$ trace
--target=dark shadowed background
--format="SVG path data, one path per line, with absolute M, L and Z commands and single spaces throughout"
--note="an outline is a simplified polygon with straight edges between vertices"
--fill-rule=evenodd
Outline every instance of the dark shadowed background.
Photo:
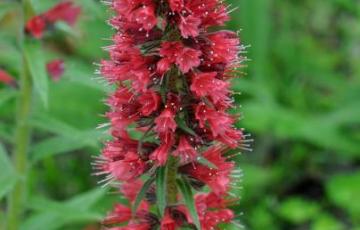
M 233 30 L 241 30 L 240 35 L 244 45 L 249 45 L 247 68 L 243 70 L 244 76 L 234 82 L 233 89 L 242 93 L 236 96 L 243 117 L 238 126 L 243 127 L 254 136 L 253 152 L 245 152 L 237 158 L 244 172 L 241 192 L 236 191 L 241 199 L 237 211 L 237 217 L 247 229 L 254 230 L 337 230 L 360 230 L 360 2 L 356 0 L 302 0 L 232 0 L 232 8 L 239 7 L 232 13 L 233 19 L 227 26 Z M 105 21 L 112 13 L 96 0 L 76 0 L 76 4 L 82 7 L 82 13 L 79 21 L 74 28 L 62 26 L 46 36 L 43 42 L 43 55 L 46 60 L 61 58 L 65 61 L 65 74 L 59 82 L 49 81 L 49 99 L 48 108 L 44 107 L 35 93 L 31 119 L 33 131 L 29 156 L 28 193 L 26 218 L 22 222 L 22 230 L 87 229 L 98 229 L 97 223 L 115 201 L 121 201 L 120 197 L 96 186 L 97 178 L 91 175 L 91 156 L 99 153 L 102 140 L 107 140 L 105 129 L 94 129 L 106 120 L 101 116 L 107 109 L 102 102 L 109 90 L 95 72 L 97 62 L 108 55 L 100 48 L 109 44 L 112 31 Z M 0 67 L 18 78 L 19 72 L 20 54 L 16 44 L 16 33 L 19 29 L 13 1 L 0 0 Z M 0 84 L 0 156 L 12 151 L 16 90 Z M 0 199 L 10 190 L 16 177 L 4 159 L 0 157 Z M 32 0 L 37 13 L 44 12 L 59 1 L 52 0 Z M 4 218 L 5 202 L 0 202 L 0 220 Z

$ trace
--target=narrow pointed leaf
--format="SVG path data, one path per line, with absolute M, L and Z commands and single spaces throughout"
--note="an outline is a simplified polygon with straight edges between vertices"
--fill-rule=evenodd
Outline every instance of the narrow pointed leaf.
M 17 178 L 14 170 L 10 160 L 5 150 L 1 144 L 0 142 L 0 166 L 1 170 L 0 177 L 0 200 L 12 189 L 15 184 Z
M 201 156 L 198 156 L 197 159 L 198 162 L 210 168 L 217 169 L 217 166 L 205 158 Z
M 201 227 L 195 204 L 194 199 L 193 193 L 190 184 L 185 180 L 181 179 L 177 179 L 177 182 L 179 189 L 181 192 L 182 193 L 185 204 L 187 207 L 189 211 L 194 223 L 198 230 L 202 229 L 201 228 Z
M 133 215 L 136 211 L 141 202 L 145 196 L 147 191 L 148 191 L 153 182 L 154 182 L 155 178 L 153 177 L 151 178 L 149 178 L 144 184 L 140 191 L 137 195 L 133 206 L 132 209 L 132 210 Z
M 176 122 L 179 128 L 186 132 L 187 133 L 193 136 L 197 136 L 197 135 L 194 130 L 193 130 L 189 127 L 187 125 L 185 121 L 183 120 L 185 119 L 177 118 L 176 117 Z
M 166 205 L 166 168 L 165 166 L 158 168 L 156 175 L 156 191 L 157 203 L 161 217 L 165 214 L 164 213 Z
M 30 72 L 34 87 L 36 91 L 40 97 L 46 108 L 48 101 L 48 78 L 46 72 L 46 66 L 43 56 L 42 49 L 40 41 L 29 39 L 25 40 L 24 48 L 26 63 L 28 66 Z

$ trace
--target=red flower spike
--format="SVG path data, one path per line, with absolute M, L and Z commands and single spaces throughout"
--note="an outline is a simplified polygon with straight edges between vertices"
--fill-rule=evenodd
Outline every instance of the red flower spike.
M 64 72 L 65 68 L 65 65 L 63 60 L 55 60 L 48 62 L 46 65 L 47 71 L 50 76 L 51 76 L 52 80 L 57 81 L 59 81 Z
M 33 37 L 38 39 L 42 38 L 47 26 L 47 23 L 45 19 L 42 15 L 37 15 L 39 16 L 35 16 L 28 21 L 27 22 L 25 26 L 25 31 L 33 36 Z
M 63 21 L 72 26 L 75 24 L 81 12 L 81 8 L 76 6 L 70 1 L 65 1 L 56 5 L 52 8 L 42 14 L 37 15 L 28 20 L 25 26 L 25 31 L 31 34 L 34 38 L 38 39 L 42 38 L 44 33 L 48 27 L 54 24 L 59 21 Z
M 228 31 L 219 31 L 210 27 L 223 25 L 229 18 L 226 4 L 219 0 L 167 0 L 163 1 L 147 0 L 113 0 L 108 3 L 116 15 L 108 21 L 117 32 L 113 37 L 113 44 L 107 47 L 110 59 L 101 61 L 100 72 L 115 89 L 106 101 L 111 110 L 105 114 L 109 121 L 112 140 L 106 142 L 101 156 L 96 161 L 94 165 L 98 171 L 97 175 L 106 175 L 102 182 L 111 183 L 128 199 L 129 206 L 120 205 L 106 218 L 107 222 L 119 226 L 110 228 L 112 230 L 177 230 L 186 227 L 196 227 L 203 230 L 212 230 L 221 228 L 219 224 L 233 222 L 234 213 L 225 206 L 234 204 L 235 199 L 227 199 L 235 179 L 241 176 L 239 170 L 235 170 L 235 165 L 225 153 L 229 148 L 248 147 L 242 142 L 245 135 L 234 127 L 237 116 L 226 111 L 234 105 L 231 96 L 230 83 L 244 59 L 239 57 L 243 48 L 235 33 Z M 164 217 L 150 210 L 156 210 L 155 193 L 159 192 L 155 179 L 159 176 L 157 168 L 166 166 L 165 182 L 168 189 L 176 186 L 175 178 L 187 180 L 197 191 L 206 185 L 212 193 L 206 194 L 198 193 L 194 196 L 199 222 L 191 215 L 180 194 L 173 191 L 166 195 L 166 204 Z M 148 189 L 136 213 L 130 214 L 136 199 L 144 185 Z
M 74 25 L 77 20 L 78 17 L 81 12 L 81 8 L 79 7 L 74 6 L 74 4 L 70 1 L 65 1 L 58 4 L 46 12 L 45 11 L 44 16 L 49 23 L 54 23 L 58 21 L 63 21 L 70 25 Z

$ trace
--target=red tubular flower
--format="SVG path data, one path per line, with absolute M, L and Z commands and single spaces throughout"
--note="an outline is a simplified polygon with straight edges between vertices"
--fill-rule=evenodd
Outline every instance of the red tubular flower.
M 160 230 L 176 230 L 177 226 L 176 222 L 171 216 L 169 211 L 167 211 L 161 222 L 161 226 Z
M 167 135 L 163 137 L 163 143 L 151 154 L 150 159 L 151 159 L 158 163 L 158 165 L 165 165 L 166 161 L 167 161 L 170 150 L 173 143 L 173 138 L 171 133 L 168 133 Z
M 35 38 L 40 39 L 43 35 L 47 28 L 59 21 L 63 21 L 72 26 L 75 24 L 81 12 L 81 8 L 76 6 L 70 1 L 64 1 L 54 6 L 54 7 L 43 13 L 35 16 L 28 20 L 25 26 L 25 30 L 29 33 Z
M 36 15 L 38 16 L 35 16 L 28 21 L 27 22 L 25 26 L 25 31 L 29 33 L 35 38 L 40 39 L 43 35 L 44 31 L 45 31 L 47 26 L 46 23 L 47 23 L 45 18 L 41 15 Z
M 142 181 L 138 179 L 138 180 L 127 182 L 123 183 L 121 186 L 120 190 L 125 197 L 129 200 L 133 202 L 136 198 L 136 197 L 141 189 L 143 185 L 143 183 Z
M 139 102 L 141 105 L 140 112 L 143 114 L 141 115 L 147 116 L 151 115 L 154 111 L 157 111 L 158 107 L 159 107 L 161 98 L 160 97 L 156 92 L 150 90 L 140 96 L 139 98 Z
M 46 66 L 48 74 L 49 74 L 54 81 L 59 81 L 64 72 L 65 68 L 64 61 L 59 59 L 58 60 L 54 60 L 47 63 Z
M 106 142 L 102 154 L 95 163 L 95 168 L 99 171 L 96 175 L 105 175 L 103 181 L 107 184 L 114 181 L 121 185 L 118 189 L 128 200 L 129 207 L 124 205 L 118 205 L 106 219 L 112 230 L 176 230 L 184 228 L 193 228 L 199 230 L 210 230 L 219 229 L 219 224 L 234 222 L 234 213 L 226 207 L 230 202 L 231 186 L 240 175 L 227 151 L 245 146 L 243 132 L 234 127 L 237 116 L 227 113 L 233 104 L 230 88 L 230 78 L 236 74 L 242 60 L 239 56 L 243 48 L 235 33 L 228 31 L 218 31 L 211 27 L 223 25 L 229 18 L 226 5 L 220 0 L 113 0 L 108 2 L 116 15 L 108 21 L 117 30 L 112 39 L 114 44 L 105 48 L 109 53 L 109 60 L 101 61 L 100 72 L 115 89 L 106 101 L 110 108 L 106 115 L 109 120 L 112 140 Z M 200 193 L 194 196 L 198 219 L 193 215 L 179 191 L 183 191 L 186 186 L 192 186 L 197 191 L 207 186 L 211 193 L 207 194 Z M 160 198 L 166 202 L 164 209 L 153 212 L 157 208 L 148 206 L 158 205 Z M 141 208 L 134 213 L 130 213 L 139 203 Z M 161 194 L 160 186 L 167 189 L 167 194 Z M 137 200 L 140 190 L 143 198 L 141 202 Z M 147 205 L 146 209 L 141 206 Z
M 186 17 L 181 17 L 181 21 L 179 26 L 181 33 L 181 35 L 185 38 L 191 37 L 195 37 L 199 35 L 199 27 L 201 23 L 201 20 L 198 18 L 191 15 L 190 15 Z
M 210 168 L 207 166 L 198 163 L 190 164 L 186 165 L 181 168 L 181 171 L 186 174 L 207 184 L 212 190 L 215 194 L 220 195 L 224 194 L 228 191 L 230 182 L 230 174 L 234 167 L 234 163 L 226 161 L 226 158 L 222 157 L 220 148 L 215 147 L 208 150 L 201 155 L 216 166 L 218 168 Z
M 176 59 L 176 63 L 179 67 L 180 70 L 184 73 L 188 73 L 191 69 L 200 65 L 200 60 L 201 52 L 197 50 L 190 48 L 186 47 L 182 49 L 182 50 L 178 55 L 178 56 Z
M 3 70 L 0 69 L 0 82 L 4 83 L 5 84 L 10 86 L 17 87 L 17 85 L 16 81 L 13 77 Z
M 173 113 L 170 109 L 166 109 L 162 111 L 162 112 L 155 120 L 155 125 L 156 123 L 155 130 L 160 136 L 165 136 L 170 133 L 174 132 L 176 129 L 177 125 L 174 119 L 175 115 Z
M 125 181 L 129 181 L 134 179 L 141 175 L 145 170 L 146 165 L 145 164 L 139 157 L 137 154 L 133 153 L 130 152 L 125 155 L 124 159 L 111 162 L 110 162 L 105 165 L 106 170 L 117 180 Z
M 208 72 L 210 73 L 205 73 L 195 74 L 193 77 L 192 86 L 191 84 L 191 89 L 195 94 L 196 96 L 201 97 L 209 97 L 215 105 L 218 105 L 219 101 L 221 103 L 229 101 L 229 99 L 227 95 L 229 94 L 229 83 L 218 79 L 216 78 L 217 74 L 216 72 Z
M 184 162 L 193 161 L 195 160 L 197 156 L 197 152 L 196 151 L 189 143 L 186 137 L 185 136 L 181 136 L 179 142 L 177 149 L 173 153 L 173 155 L 180 157 L 181 161 Z
M 198 212 L 201 224 L 202 229 L 207 230 L 211 230 L 216 229 L 216 226 L 220 223 L 227 223 L 231 221 L 234 217 L 233 211 L 224 207 L 224 205 L 226 202 L 225 200 L 216 196 L 212 193 L 208 194 L 198 194 L 195 198 L 196 207 Z

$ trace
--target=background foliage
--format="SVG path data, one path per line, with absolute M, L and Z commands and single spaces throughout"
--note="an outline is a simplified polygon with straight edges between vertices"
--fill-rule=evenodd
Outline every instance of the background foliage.
M 244 44 L 249 44 L 248 55 L 252 61 L 248 61 L 247 76 L 234 82 L 234 90 L 243 92 L 235 97 L 242 106 L 239 110 L 244 114 L 244 119 L 239 122 L 255 137 L 254 151 L 237 157 L 245 174 L 242 184 L 244 188 L 238 195 L 242 197 L 240 207 L 235 207 L 242 222 L 247 229 L 261 230 L 294 229 L 329 230 L 360 229 L 360 128 L 360 2 L 355 0 L 303 1 L 281 0 L 232 0 L 232 7 L 240 7 L 233 14 L 233 19 L 229 26 L 232 30 L 242 29 L 241 36 Z M 84 9 L 81 18 L 75 29 L 61 28 L 46 38 L 46 48 L 41 55 L 46 60 L 60 57 L 65 60 L 66 70 L 60 82 L 49 81 L 48 98 L 48 108 L 44 107 L 40 93 L 35 95 L 31 121 L 33 136 L 29 158 L 32 167 L 29 174 L 27 207 L 29 211 L 21 224 L 23 230 L 80 229 L 97 229 L 97 223 L 115 200 L 119 200 L 119 196 L 107 194 L 106 189 L 97 188 L 96 178 L 91 176 L 91 156 L 99 153 L 102 140 L 107 139 L 104 130 L 94 128 L 106 120 L 101 116 L 107 110 L 102 101 L 108 89 L 93 71 L 97 68 L 94 64 L 107 55 L 99 48 L 106 45 L 113 32 L 105 21 L 111 13 L 96 0 L 79 0 L 75 2 Z M 16 90 L 0 85 L 0 199 L 11 189 L 17 178 L 7 156 L 11 149 L 14 124 L 15 100 Z M 16 1 L 0 1 L 0 66 L 16 77 L 19 73 L 20 54 L 16 44 L 17 16 L 11 9 L 16 6 Z M 55 0 L 32 0 L 37 12 L 43 12 L 55 4 Z M 0 203 L 0 221 L 4 216 L 5 203 Z

